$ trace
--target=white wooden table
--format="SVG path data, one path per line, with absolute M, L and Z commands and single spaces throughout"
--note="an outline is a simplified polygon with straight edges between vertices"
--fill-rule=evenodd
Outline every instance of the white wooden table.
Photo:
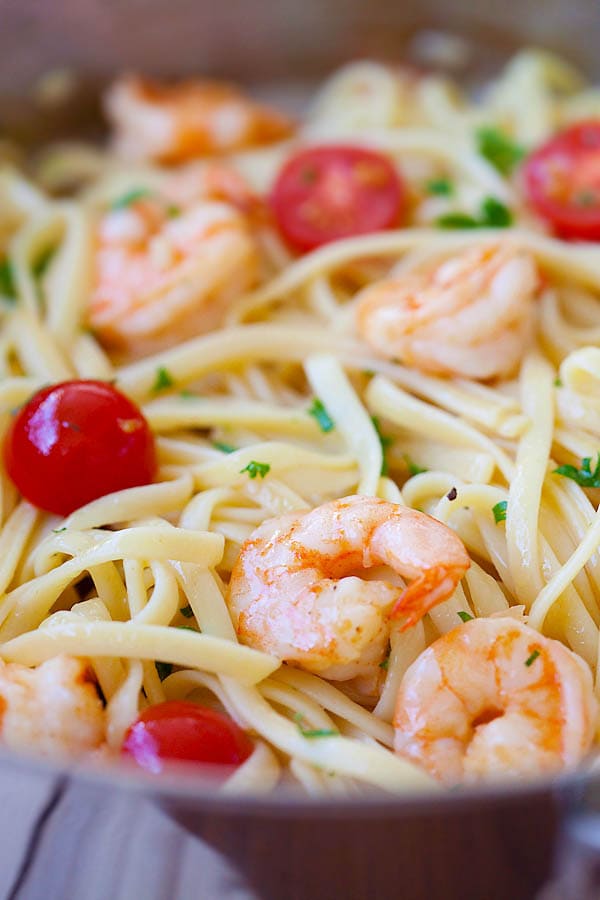
M 252 896 L 241 884 L 237 875 L 217 853 L 186 833 L 150 802 L 132 793 L 123 793 L 42 774 L 9 768 L 0 773 L 0 900 L 166 900 L 252 900 Z

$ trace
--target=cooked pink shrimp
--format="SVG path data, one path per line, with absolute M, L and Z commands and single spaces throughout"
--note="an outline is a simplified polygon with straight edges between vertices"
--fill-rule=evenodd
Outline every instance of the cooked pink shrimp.
M 471 620 L 441 637 L 419 656 L 405 674 L 398 693 L 394 722 L 396 751 L 420 764 L 436 777 L 446 783 L 472 782 L 509 775 L 535 776 L 574 767 L 590 749 L 597 721 L 598 707 L 593 691 L 591 674 L 584 661 L 557 640 L 547 638 L 510 616 Z
M 218 154 L 272 142 L 287 137 L 292 131 L 291 121 L 279 113 L 253 101 L 235 87 L 225 83 L 206 81 L 191 81 L 168 85 L 161 84 L 135 76 L 126 76 L 115 82 L 107 93 L 105 105 L 108 117 L 115 130 L 115 147 L 120 155 L 133 160 L 145 159 L 166 162 L 179 162 L 195 157 Z
M 242 547 L 230 580 L 228 602 L 241 641 L 335 680 L 347 680 L 366 673 L 383 660 L 390 632 L 390 614 L 406 613 L 405 628 L 413 624 L 433 606 L 450 596 L 471 563 L 462 542 L 449 527 L 421 512 L 373 497 L 351 496 L 324 504 L 309 512 L 293 513 L 264 522 Z M 386 565 L 393 571 L 373 581 L 361 576 L 364 570 Z M 413 582 L 406 590 L 398 584 L 393 573 Z
M 52 758 L 81 756 L 99 747 L 105 739 L 105 716 L 103 706 L 93 683 L 88 676 L 87 667 L 84 661 L 63 655 L 50 659 L 36 668 L 29 668 L 19 664 L 0 662 L 0 741 L 12 749 L 29 750 L 43 756 Z
M 110 210 L 103 217 L 98 228 L 98 247 L 96 255 L 96 283 L 89 309 L 89 323 L 105 344 L 127 352 L 131 356 L 140 356 L 217 327 L 221 322 L 232 299 L 254 285 L 258 276 L 259 252 L 243 214 L 228 204 L 207 199 L 171 217 L 168 203 L 157 197 L 140 198 L 124 208 Z
M 472 248 L 445 261 L 430 273 L 409 275 L 381 281 L 366 288 L 359 295 L 355 322 L 359 333 L 380 355 L 400 359 L 404 364 L 435 374 L 485 379 L 508 374 L 515 369 L 523 355 L 533 330 L 538 273 L 531 254 L 506 245 L 483 248 Z

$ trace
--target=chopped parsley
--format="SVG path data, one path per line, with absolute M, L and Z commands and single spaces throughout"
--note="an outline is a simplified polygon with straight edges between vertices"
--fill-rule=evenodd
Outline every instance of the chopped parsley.
M 458 491 L 454 485 L 447 494 L 446 497 L 449 501 L 452 501 L 456 499 L 458 495 Z
M 56 534 L 61 533 L 67 530 L 67 526 L 63 526 L 63 527 L 55 529 L 52 529 L 52 531 Z
M 315 398 L 309 410 L 308 409 L 309 414 L 315 418 L 322 432 L 326 433 L 334 429 L 335 424 L 321 400 L 319 398 Z
M 388 657 L 387 657 L 379 663 L 379 668 L 380 668 L 387 671 L 389 667 L 390 659 L 389 655 Z
M 179 396 L 184 399 L 194 399 L 198 396 L 193 393 L 186 389 L 179 393 Z
M 557 376 L 554 380 L 554 386 L 558 388 L 562 387 L 563 385 L 563 383 L 560 377 Z
M 46 272 L 56 252 L 56 247 L 50 247 L 45 250 L 38 258 L 32 267 L 33 274 L 36 279 L 40 279 Z
M 460 212 L 451 212 L 437 218 L 435 224 L 439 227 L 445 229 L 467 229 L 480 227 L 479 221 L 469 214 Z
M 458 617 L 460 618 L 463 623 L 473 620 L 474 617 L 467 612 L 462 610 L 457 612 Z
M 159 662 L 155 662 L 156 668 L 160 680 L 162 681 L 166 679 L 171 673 L 173 667 L 171 663 Z
M 600 454 L 599 452 L 594 471 L 591 470 L 591 457 L 583 458 L 580 470 L 571 465 L 562 465 L 555 469 L 554 473 L 567 477 L 575 481 L 578 485 L 588 488 L 596 488 L 600 487 Z
M 13 269 L 10 260 L 6 259 L 0 261 L 0 295 L 12 300 L 16 299 L 16 288 L 14 280 Z
M 407 468 L 410 475 L 414 476 L 428 471 L 428 469 L 420 466 L 416 463 L 406 454 L 404 457 Z
M 161 366 L 157 369 L 155 382 L 154 383 L 152 389 L 155 393 L 169 388 L 173 386 L 175 382 L 170 373 L 166 368 Z
M 512 215 L 509 209 L 503 203 L 493 196 L 486 196 L 482 202 L 481 207 L 481 224 L 490 227 L 509 227 L 512 223 Z
M 492 127 L 481 127 L 476 133 L 476 137 L 478 152 L 485 158 L 503 175 L 510 175 L 514 168 L 525 157 L 525 150 L 500 131 Z
M 436 221 L 438 227 L 446 229 L 466 229 L 484 227 L 490 227 L 501 228 L 510 226 L 513 220 L 512 213 L 503 203 L 493 196 L 486 196 L 482 201 L 478 217 L 462 212 L 451 212 L 441 216 Z
M 426 190 L 429 194 L 441 196 L 451 196 L 454 190 L 452 182 L 448 179 L 444 178 L 436 178 L 438 179 L 433 179 L 427 182 L 426 186 Z
M 525 662 L 525 666 L 529 667 L 540 655 L 540 651 L 536 649 L 535 649 L 528 658 Z
M 140 200 L 148 197 L 152 195 L 152 192 L 148 188 L 140 187 L 129 190 L 115 200 L 111 205 L 111 210 L 118 210 L 125 209 Z
M 182 630 L 187 630 L 194 633 L 197 633 L 196 629 L 190 626 L 186 625 L 178 625 L 180 626 L 175 626 L 177 629 Z
M 334 729 L 316 729 L 304 728 L 303 723 L 305 717 L 300 713 L 295 713 L 294 720 L 302 736 L 306 738 L 316 738 L 336 736 L 340 733 Z
M 387 451 L 394 439 L 389 436 L 384 435 L 381 430 L 379 417 L 372 415 L 371 420 L 379 440 L 382 452 L 382 458 L 381 475 L 384 476 L 388 474 L 389 468 L 387 457 Z
M 167 214 L 170 218 L 174 218 L 180 216 L 182 211 L 180 207 L 173 204 L 168 205 L 166 210 Z
M 504 500 L 497 503 L 492 507 L 494 518 L 496 524 L 506 520 L 507 512 L 507 505 L 508 501 Z
M 213 441 L 212 444 L 214 448 L 219 450 L 224 453 L 229 454 L 235 452 L 237 448 L 232 445 L 222 442 L 217 441 Z
M 250 478 L 254 479 L 258 476 L 264 478 L 270 470 L 271 466 L 267 463 L 263 463 L 252 460 L 240 471 L 240 474 L 247 472 Z
M 192 609 L 190 605 L 189 604 L 184 607 L 180 609 L 180 613 L 186 618 L 192 618 L 194 614 Z

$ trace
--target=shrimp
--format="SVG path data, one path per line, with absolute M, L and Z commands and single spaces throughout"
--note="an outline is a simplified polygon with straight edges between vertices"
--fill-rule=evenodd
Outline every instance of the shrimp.
M 131 203 L 127 207 L 108 210 L 99 223 L 96 259 L 96 280 L 88 314 L 90 325 L 105 345 L 122 351 L 130 357 L 145 355 L 219 326 L 231 301 L 256 283 L 259 276 L 260 260 L 258 250 L 245 217 L 230 204 L 207 199 L 181 211 L 170 209 L 169 204 L 158 197 L 148 196 Z
M 132 160 L 152 160 L 170 163 L 181 162 L 194 157 L 220 154 L 280 140 L 288 136 L 292 130 L 291 121 L 280 113 L 252 101 L 235 87 L 225 83 L 206 81 L 191 81 L 170 85 L 164 85 L 135 76 L 125 76 L 114 83 L 106 94 L 105 103 L 107 115 L 115 130 L 115 149 L 122 157 Z
M 462 542 L 450 528 L 421 512 L 373 497 L 351 496 L 324 504 L 309 512 L 293 513 L 265 521 L 243 545 L 229 584 L 228 604 L 241 641 L 329 678 L 342 681 L 370 674 L 384 657 L 390 636 L 391 618 L 401 612 L 407 615 L 403 628 L 412 625 L 434 605 L 449 597 L 471 563 Z M 376 580 L 359 577 L 365 569 L 387 565 L 393 572 L 372 572 Z M 413 581 L 406 590 L 393 575 Z
M 105 713 L 94 684 L 90 679 L 85 661 L 62 655 L 48 660 L 36 668 L 29 668 L 20 664 L 0 662 L 0 740 L 11 749 L 30 750 L 48 758 L 79 757 L 99 747 L 105 739 Z
M 558 641 L 544 636 L 514 618 L 494 617 L 472 620 L 444 635 L 423 652 L 406 672 L 399 688 L 394 718 L 396 752 L 419 763 L 433 775 L 445 783 L 474 782 L 510 774 L 524 776 L 542 775 L 575 766 L 590 749 L 596 725 L 598 709 L 593 690 L 591 674 L 584 661 Z
M 472 248 L 444 262 L 428 274 L 416 273 L 378 282 L 361 291 L 356 302 L 356 326 L 359 334 L 382 356 L 399 359 L 405 364 L 433 374 L 484 379 L 510 374 L 520 361 L 533 331 L 538 274 L 531 254 L 507 245 Z

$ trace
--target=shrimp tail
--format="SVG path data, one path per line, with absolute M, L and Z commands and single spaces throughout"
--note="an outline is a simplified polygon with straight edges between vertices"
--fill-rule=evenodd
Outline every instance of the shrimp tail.
M 393 620 L 403 615 L 408 616 L 399 630 L 404 631 L 413 626 L 432 608 L 450 597 L 464 572 L 462 567 L 435 566 L 427 570 L 404 590 L 395 603 L 388 617 Z

